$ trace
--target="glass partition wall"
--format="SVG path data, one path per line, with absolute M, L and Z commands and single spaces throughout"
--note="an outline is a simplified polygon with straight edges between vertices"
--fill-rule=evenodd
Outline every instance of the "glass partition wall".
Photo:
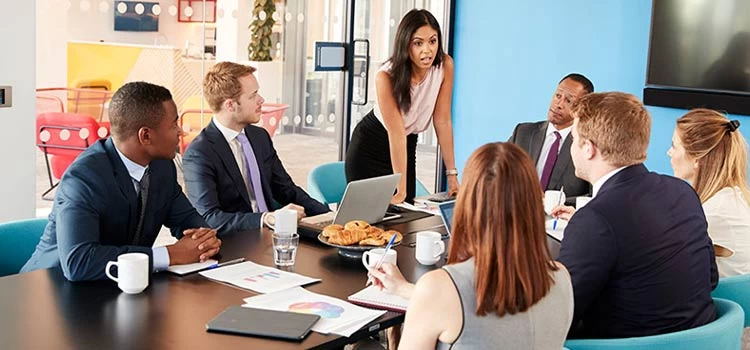
M 42 115 L 70 120 L 87 116 L 96 123 L 86 128 L 89 136 L 107 137 L 109 132 L 107 106 L 112 93 L 127 82 L 142 80 L 165 86 L 171 91 L 177 104 L 182 127 L 187 135 L 180 145 L 181 152 L 211 118 L 211 112 L 202 97 L 202 76 L 218 61 L 227 60 L 256 66 L 261 93 L 266 101 L 260 126 L 269 131 L 280 158 L 296 183 L 305 189 L 308 173 L 317 165 L 340 160 L 345 147 L 343 142 L 360 119 L 373 108 L 375 99 L 374 74 L 391 54 L 393 40 L 400 18 L 411 8 L 428 8 L 441 23 L 446 40 L 448 2 L 424 0 L 403 1 L 383 0 L 167 0 L 155 1 L 87 0 L 37 0 L 37 118 Z M 370 59 L 364 104 L 352 105 L 347 96 L 350 80 L 347 72 L 314 72 L 314 46 L 317 41 L 346 42 L 350 40 L 368 40 Z M 42 194 L 55 184 L 73 158 L 56 157 L 53 148 L 40 146 L 37 155 L 37 216 L 43 216 L 49 213 L 53 201 L 43 199 Z M 434 190 L 437 154 L 435 133 L 431 130 L 420 136 L 416 175 L 430 190 Z M 50 145 L 55 141 L 73 143 L 75 147 L 85 147 L 91 139 L 80 134 L 60 135 L 50 130 L 37 130 L 38 145 Z M 248 45 L 262 41 L 270 59 L 259 61 L 257 57 L 249 57 Z M 351 79 L 362 87 L 354 90 L 355 99 L 363 99 L 364 82 Z M 50 199 L 54 197 L 53 189 L 43 197 Z M 262 27 L 261 35 L 250 27 Z

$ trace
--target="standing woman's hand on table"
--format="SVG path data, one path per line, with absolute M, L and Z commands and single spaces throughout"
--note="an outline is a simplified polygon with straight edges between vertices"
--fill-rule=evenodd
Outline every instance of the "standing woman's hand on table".
M 406 189 L 404 184 L 403 187 L 400 183 L 399 185 L 396 192 L 393 196 L 391 202 L 391 204 L 400 204 L 404 202 L 406 197 Z
M 458 179 L 456 175 L 452 175 L 454 176 L 447 176 L 448 184 L 448 191 L 451 196 L 456 196 L 458 192 L 459 188 L 459 184 Z

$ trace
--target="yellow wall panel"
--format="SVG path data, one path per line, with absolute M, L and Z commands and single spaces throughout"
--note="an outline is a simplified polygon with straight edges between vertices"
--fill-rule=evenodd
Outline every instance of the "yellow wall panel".
M 67 52 L 68 58 L 68 87 L 75 87 L 76 82 L 82 80 L 108 80 L 111 84 L 112 91 L 115 91 L 125 83 L 127 78 L 141 53 L 143 48 L 127 46 L 118 46 L 102 44 L 72 43 L 68 43 L 68 48 Z

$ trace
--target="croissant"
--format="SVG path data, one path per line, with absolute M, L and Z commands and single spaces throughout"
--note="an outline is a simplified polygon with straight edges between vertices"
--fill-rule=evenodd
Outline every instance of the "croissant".
M 382 246 L 387 243 L 384 239 L 380 238 L 368 238 L 361 240 L 358 244 L 362 246 L 368 245 L 366 246 Z
M 366 229 L 370 228 L 370 226 L 367 222 L 360 220 L 352 220 L 354 221 L 350 221 L 345 224 L 345 229 L 349 230 L 356 229 L 362 229 L 366 230 Z
M 341 225 L 336 224 L 332 224 L 325 227 L 322 232 L 322 236 L 328 238 L 334 235 L 343 230 L 345 228 Z
M 355 244 L 362 240 L 367 238 L 367 231 L 357 229 L 353 230 L 349 230 L 345 229 L 332 236 L 328 237 L 328 242 L 332 244 L 340 245 L 344 245 L 346 246 Z
M 367 229 L 367 238 L 380 238 L 384 231 L 383 230 L 379 228 L 374 226 L 369 226 L 371 227 Z
M 403 238 L 403 235 L 399 232 L 395 230 L 384 231 L 380 236 L 380 238 L 386 240 L 384 241 L 389 242 L 393 235 L 396 235 L 396 237 L 393 244 L 401 242 Z

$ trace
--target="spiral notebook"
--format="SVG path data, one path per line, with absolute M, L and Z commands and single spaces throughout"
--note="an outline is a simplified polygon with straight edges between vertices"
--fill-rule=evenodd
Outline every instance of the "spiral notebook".
M 409 304 L 409 300 L 402 297 L 385 293 L 374 286 L 370 286 L 346 298 L 352 303 L 368 307 L 388 310 L 400 312 L 405 312 Z

